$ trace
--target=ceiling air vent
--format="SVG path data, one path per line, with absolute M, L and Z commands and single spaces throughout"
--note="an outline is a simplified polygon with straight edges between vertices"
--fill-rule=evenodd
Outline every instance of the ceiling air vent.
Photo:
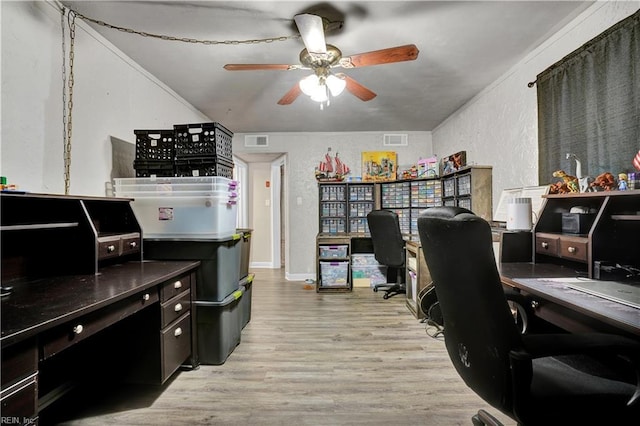
M 266 135 L 245 135 L 245 147 L 267 147 L 268 145 L 268 136 Z
M 408 135 L 406 134 L 385 134 L 384 137 L 384 146 L 407 146 L 408 144 Z

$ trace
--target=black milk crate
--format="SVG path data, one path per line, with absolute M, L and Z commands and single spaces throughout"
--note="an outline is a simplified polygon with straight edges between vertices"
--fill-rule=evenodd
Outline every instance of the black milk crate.
M 135 159 L 145 161 L 173 161 L 175 156 L 175 139 L 174 130 L 133 130 L 136 137 Z
M 135 160 L 133 165 L 136 172 L 136 177 L 150 177 L 154 176 L 161 177 L 171 177 L 175 176 L 175 169 L 173 160 L 165 161 L 153 161 Z
M 210 123 L 188 124 L 174 125 L 174 131 L 176 142 L 176 158 L 181 159 L 193 157 L 197 157 L 214 156 L 232 163 L 232 141 L 233 133 L 220 124 L 214 122 Z
M 178 159 L 175 162 L 175 175 L 179 177 L 200 176 L 218 176 L 231 179 L 233 178 L 233 162 L 223 160 L 217 157 L 206 157 L 202 158 Z

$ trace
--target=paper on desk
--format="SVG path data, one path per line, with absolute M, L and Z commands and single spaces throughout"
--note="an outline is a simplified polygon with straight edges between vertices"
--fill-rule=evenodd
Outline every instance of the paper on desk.
M 570 289 L 575 290 L 605 299 L 632 307 L 636 309 L 640 309 L 640 288 L 632 284 L 614 281 L 595 280 L 586 278 L 538 278 L 534 280 L 540 283 L 545 282 L 555 283 L 564 285 Z
M 566 278 L 538 278 L 539 281 L 547 281 L 561 283 L 565 283 L 570 284 L 568 283 L 589 282 L 596 282 L 596 280 L 593 280 L 585 278 L 568 278 L 564 277 Z

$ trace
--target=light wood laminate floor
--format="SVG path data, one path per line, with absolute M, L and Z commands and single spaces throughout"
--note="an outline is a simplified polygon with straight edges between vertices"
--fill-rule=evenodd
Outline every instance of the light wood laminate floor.
M 471 416 L 480 408 L 487 409 L 507 425 L 512 426 L 516 423 L 488 406 L 463 383 L 453 368 L 442 341 L 428 336 L 424 325 L 412 316 L 400 295 L 384 301 L 381 294 L 366 288 L 356 288 L 350 293 L 318 293 L 306 283 L 285 281 L 283 270 L 256 269 L 252 289 L 252 319 L 242 332 L 241 343 L 221 366 L 203 366 L 193 371 L 181 371 L 162 388 L 131 386 L 85 396 L 91 403 L 80 399 L 67 410 L 59 424 L 78 425 L 396 425 L 471 425 Z

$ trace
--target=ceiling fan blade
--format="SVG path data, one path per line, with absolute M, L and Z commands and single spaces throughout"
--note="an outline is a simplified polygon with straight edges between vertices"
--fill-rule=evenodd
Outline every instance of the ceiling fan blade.
M 322 18 L 320 16 L 309 14 L 299 14 L 294 17 L 295 22 L 306 48 L 309 53 L 314 53 L 319 54 L 326 53 L 326 46 L 324 34 L 324 26 Z
M 279 105 L 288 105 L 294 102 L 297 98 L 302 92 L 300 88 L 298 83 L 296 83 L 278 102 Z
M 412 44 L 406 45 L 374 51 L 353 55 L 341 59 L 339 65 L 345 68 L 350 68 L 361 67 L 398 62 L 414 60 L 417 59 L 419 51 L 415 45 Z
M 376 97 L 378 95 L 372 91 L 359 83 L 354 79 L 344 74 L 338 74 L 338 77 L 344 79 L 346 83 L 346 89 L 355 96 L 364 101 L 368 101 Z
M 224 64 L 224 69 L 232 71 L 262 70 L 286 70 L 297 69 L 301 67 L 295 65 L 279 64 Z

